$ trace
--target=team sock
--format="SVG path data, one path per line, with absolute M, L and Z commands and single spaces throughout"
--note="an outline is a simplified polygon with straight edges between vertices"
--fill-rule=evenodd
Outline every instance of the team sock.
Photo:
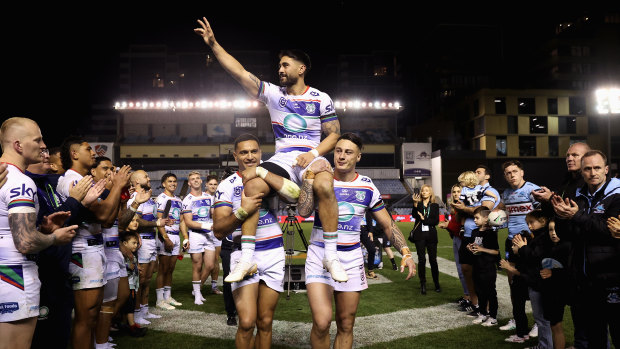
M 211 284 L 212 289 L 216 289 L 217 287 L 217 283 L 216 281 L 212 281 Z
M 326 260 L 331 260 L 338 259 L 337 252 L 337 242 L 338 232 L 323 232 L 324 246 L 324 255 Z
M 158 288 L 160 289 L 156 289 L 156 296 L 157 302 L 163 301 L 164 299 L 164 288 Z
M 169 300 L 171 297 L 171 286 L 164 286 L 163 293 L 164 300 Z
M 254 254 L 256 237 L 255 236 L 247 235 L 243 235 L 241 238 L 241 250 L 242 254 L 241 256 L 241 260 L 247 262 L 251 262 Z

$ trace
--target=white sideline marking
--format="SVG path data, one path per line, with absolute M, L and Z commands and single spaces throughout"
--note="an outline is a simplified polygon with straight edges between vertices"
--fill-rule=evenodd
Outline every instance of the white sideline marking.
M 444 304 L 436 306 L 403 310 L 390 313 L 357 317 L 355 322 L 353 347 L 358 348 L 364 346 L 427 333 L 438 332 L 471 325 L 473 318 L 468 317 L 462 312 L 457 311 L 455 304 Z M 181 333 L 205 337 L 229 339 L 235 340 L 236 327 L 226 326 L 226 315 L 178 309 L 171 311 L 163 311 L 153 308 L 151 312 L 163 315 L 161 319 L 151 319 L 152 324 L 147 327 L 166 332 Z M 273 325 L 273 343 L 299 348 L 310 348 L 309 337 L 312 324 L 308 322 L 297 322 L 274 320 Z M 512 315 L 507 278 L 499 273 L 496 284 L 499 306 L 498 318 L 510 318 Z M 438 265 L 441 273 L 457 278 L 459 278 L 453 261 L 438 257 Z M 378 275 L 380 279 L 370 280 L 370 284 L 390 282 L 388 278 Z M 330 330 L 332 341 L 336 333 L 336 325 L 333 320 Z M 532 312 L 528 302 L 526 312 Z

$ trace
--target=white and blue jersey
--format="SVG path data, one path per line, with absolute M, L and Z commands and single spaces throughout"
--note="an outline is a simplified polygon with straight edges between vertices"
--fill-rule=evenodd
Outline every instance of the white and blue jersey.
M 264 208 L 259 208 L 259 220 L 256 233 L 255 251 L 267 250 L 283 246 L 282 232 L 276 216 L 272 210 Z M 243 190 L 242 176 L 237 172 L 221 181 L 217 189 L 213 206 L 215 210 L 221 207 L 230 207 L 234 213 L 241 206 L 241 198 Z M 236 237 L 242 235 L 241 230 L 241 225 L 228 237 L 231 241 Z
M 317 147 L 321 140 L 321 123 L 338 120 L 332 100 L 327 94 L 308 86 L 302 95 L 288 95 L 285 87 L 277 86 L 267 82 L 261 82 L 257 98 L 266 105 L 270 115 L 276 144 L 276 153 L 295 151 L 307 152 Z
M 364 221 L 366 211 L 369 209 L 375 212 L 379 211 L 385 208 L 384 204 L 381 198 L 378 190 L 369 177 L 357 174 L 355 179 L 349 182 L 344 182 L 334 179 L 334 189 L 339 208 L 338 225 L 338 234 L 337 249 L 340 251 L 348 251 L 360 247 L 360 227 Z M 310 241 L 313 245 L 324 246 L 323 233 L 322 225 L 319 216 L 318 208 L 314 216 L 315 218 Z
M 179 198 L 175 196 L 171 197 L 165 194 L 166 193 L 161 193 L 156 200 L 158 213 L 164 213 L 165 208 L 168 201 L 172 201 L 168 214 L 168 218 L 173 219 L 174 221 L 173 225 L 170 226 L 166 225 L 165 228 L 166 234 L 175 235 L 179 235 L 179 229 L 181 216 L 182 206 L 182 202 Z
M 112 250 L 119 250 L 119 244 L 120 244 L 119 240 L 118 223 L 118 219 L 116 219 L 111 227 L 102 229 L 102 233 L 105 251 Z
M 9 163 L 7 167 L 8 172 L 7 177 L 7 181 L 0 190 L 0 268 L 9 265 L 35 265 L 34 259 L 30 258 L 26 255 L 19 252 L 15 245 L 9 223 L 9 215 L 21 213 L 36 213 L 36 197 L 37 189 L 35 183 L 17 167 Z M 0 275 L 4 281 L 14 284 L 16 283 L 23 286 L 23 280 L 7 268 L 0 270 Z
M 76 253 L 103 250 L 103 242 L 101 225 L 92 214 L 90 217 L 79 217 L 83 219 L 78 228 L 75 236 L 72 242 L 72 252 Z M 71 169 L 69 169 L 59 178 L 56 190 L 61 197 L 62 201 L 66 201 L 69 196 L 70 198 L 70 189 L 80 181 L 83 177 L 82 175 Z
M 508 226 L 508 239 L 511 239 L 522 231 L 529 231 L 525 218 L 527 214 L 537 208 L 539 204 L 532 195 L 532 191 L 541 188 L 538 186 L 529 182 L 525 182 L 520 188 L 514 189 L 510 188 L 505 190 L 502 194 L 502 202 L 504 203 L 506 212 L 508 216 L 507 224 Z
M 139 205 L 139 206 L 136 212 L 140 218 L 146 221 L 152 222 L 157 220 L 157 205 L 155 201 L 150 197 L 149 200 Z M 141 230 L 139 235 L 143 238 L 150 239 L 155 239 L 155 228 L 149 230 Z M 127 203 L 127 208 L 131 205 L 135 199 L 135 193 Z
M 500 204 L 500 196 L 498 192 L 488 184 L 484 185 L 477 185 L 473 188 L 463 187 L 459 199 L 461 201 L 468 207 L 476 207 L 481 206 L 483 201 L 489 201 L 493 202 L 493 210 Z M 464 223 L 464 237 L 471 237 L 472 231 L 477 228 L 472 217 L 467 217 Z M 488 191 L 492 192 L 496 197 L 484 194 Z
M 183 199 L 182 206 L 182 214 L 191 213 L 192 215 L 192 221 L 203 223 L 209 223 L 211 216 L 210 212 L 213 202 L 213 197 L 203 195 L 199 196 L 195 196 L 190 193 Z M 197 233 L 205 235 L 209 234 L 212 230 L 196 229 L 189 229 L 189 231 L 193 233 Z

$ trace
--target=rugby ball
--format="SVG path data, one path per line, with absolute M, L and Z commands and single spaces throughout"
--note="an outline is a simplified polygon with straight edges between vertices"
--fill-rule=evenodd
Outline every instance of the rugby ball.
M 503 210 L 495 210 L 491 211 L 488 217 L 489 221 L 489 225 L 498 227 L 502 226 L 506 223 L 507 219 L 507 215 L 505 211 Z

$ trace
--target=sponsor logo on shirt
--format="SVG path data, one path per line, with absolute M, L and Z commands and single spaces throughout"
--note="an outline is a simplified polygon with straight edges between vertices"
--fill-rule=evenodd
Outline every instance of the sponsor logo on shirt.
M 506 205 L 506 211 L 510 214 L 526 214 L 534 210 L 533 204 L 531 203 L 522 203 L 520 204 L 516 204 Z

